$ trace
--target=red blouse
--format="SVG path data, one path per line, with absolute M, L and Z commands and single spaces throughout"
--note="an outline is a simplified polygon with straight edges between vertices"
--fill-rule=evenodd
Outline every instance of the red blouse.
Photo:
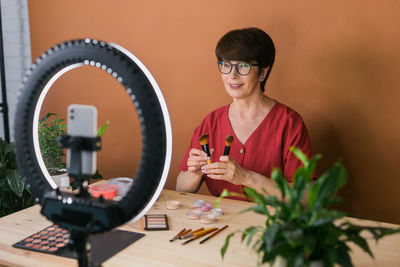
M 305 125 L 301 117 L 297 112 L 277 101 L 265 118 L 249 137 L 243 145 L 236 137 L 229 120 L 228 115 L 229 104 L 215 110 L 207 115 L 203 121 L 194 131 L 190 145 L 179 167 L 180 171 L 187 171 L 187 161 L 190 149 L 193 148 L 201 149 L 198 139 L 202 134 L 209 134 L 209 147 L 214 149 L 214 153 L 210 156 L 213 162 L 218 161 L 224 150 L 226 136 L 231 135 L 235 138 L 231 145 L 229 156 L 245 169 L 253 171 L 269 178 L 274 167 L 280 167 L 288 183 L 292 181 L 292 177 L 297 168 L 303 164 L 289 150 L 290 146 L 295 146 L 301 149 L 306 155 L 311 156 L 312 152 L 309 135 Z M 217 180 L 205 177 L 206 184 L 210 193 L 215 196 L 219 196 L 224 189 L 239 193 L 243 193 L 242 186 L 233 184 L 229 182 L 221 180 Z

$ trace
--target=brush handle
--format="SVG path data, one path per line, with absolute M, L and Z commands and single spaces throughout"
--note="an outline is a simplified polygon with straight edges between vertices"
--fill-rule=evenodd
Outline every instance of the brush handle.
M 203 145 L 202 146 L 203 151 L 207 154 L 208 157 L 212 156 L 210 154 L 209 145 L 208 144 L 205 144 Z
M 180 237 L 186 230 L 186 228 L 183 228 L 178 234 L 168 241 L 172 242 Z
M 205 145 L 201 145 L 203 150 L 207 155 L 208 157 L 212 157 L 211 156 L 209 148 L 209 145 L 207 144 L 203 144 Z M 207 159 L 207 164 L 213 163 L 212 162 L 210 158 L 208 161 Z
M 228 227 L 228 225 L 226 225 L 222 228 L 221 228 L 206 238 L 201 241 L 200 240 L 200 244 L 201 244 L 205 242 L 219 233 Z
M 182 243 L 182 245 L 184 245 L 193 241 L 207 234 L 215 231 L 219 229 L 215 227 L 214 227 L 201 231 L 194 235 L 194 237 Z
M 229 155 L 230 150 L 230 146 L 225 146 L 224 152 L 223 155 L 225 156 Z

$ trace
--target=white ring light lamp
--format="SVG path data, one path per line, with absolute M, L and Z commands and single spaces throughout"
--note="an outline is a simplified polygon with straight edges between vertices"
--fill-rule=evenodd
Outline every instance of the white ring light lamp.
M 171 124 L 166 103 L 160 89 L 152 75 L 140 60 L 127 50 L 117 44 L 89 39 L 80 39 L 62 43 L 46 51 L 32 66 L 25 77 L 18 103 L 14 129 L 16 154 L 19 167 L 35 198 L 42 206 L 42 213 L 51 220 L 67 228 L 77 228 L 91 233 L 102 232 L 120 225 L 130 220 L 137 221 L 151 208 L 160 194 L 166 181 L 171 161 L 172 151 L 172 135 Z M 123 199 L 118 202 L 90 199 L 83 200 L 73 195 L 60 194 L 50 176 L 41 157 L 38 136 L 38 128 L 39 114 L 44 98 L 55 81 L 68 71 L 81 66 L 92 66 L 102 69 L 118 80 L 125 88 L 136 109 L 142 129 L 142 153 L 140 165 L 133 184 Z M 65 221 L 63 210 L 67 210 L 72 207 L 89 218 L 82 223 L 73 218 Z M 48 216 L 48 210 L 53 210 L 52 216 Z M 84 224 L 90 222 L 90 229 Z

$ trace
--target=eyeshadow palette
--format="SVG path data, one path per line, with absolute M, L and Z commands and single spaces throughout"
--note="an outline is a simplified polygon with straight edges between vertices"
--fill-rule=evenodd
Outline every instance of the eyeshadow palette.
M 25 248 L 32 250 L 54 254 L 58 253 L 66 247 L 69 241 L 70 235 L 69 231 L 60 227 L 57 225 L 52 225 L 20 241 L 13 245 L 14 247 Z
M 13 247 L 26 249 L 46 253 L 53 254 L 59 256 L 77 259 L 77 254 L 69 249 L 67 245 L 70 239 L 70 232 L 54 224 L 14 244 Z M 121 230 L 116 230 L 108 232 L 92 235 L 92 243 L 91 258 L 93 262 L 98 265 L 119 252 L 144 236 L 144 234 Z
M 148 215 L 144 215 L 145 219 L 145 226 L 144 230 L 150 231 L 161 230 L 169 230 L 168 221 L 167 215 L 163 214 L 150 214 Z

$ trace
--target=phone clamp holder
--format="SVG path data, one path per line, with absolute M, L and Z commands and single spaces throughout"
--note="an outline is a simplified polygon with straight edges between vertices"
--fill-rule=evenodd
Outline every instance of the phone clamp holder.
M 115 221 L 118 215 L 107 205 L 109 201 L 101 197 L 97 199 L 92 199 L 87 188 L 84 187 L 83 182 L 89 179 L 91 175 L 82 173 L 82 151 L 97 151 L 101 149 L 101 137 L 85 137 L 79 136 L 63 135 L 56 140 L 63 148 L 67 148 L 71 150 L 70 158 L 69 175 L 77 181 L 79 192 L 77 195 L 66 193 L 61 193 L 58 189 L 45 194 L 42 206 L 42 214 L 51 219 L 60 225 L 69 229 L 71 234 L 70 248 L 75 250 L 77 254 L 79 266 L 94 266 L 90 259 L 91 251 L 91 239 L 90 234 L 97 231 L 95 229 L 109 228 L 116 223 Z
M 82 174 L 82 151 L 99 151 L 101 148 L 101 136 L 93 137 L 87 137 L 66 135 L 62 135 L 56 140 L 63 148 L 67 148 L 71 150 L 70 158 L 69 175 L 75 179 L 78 185 L 79 195 L 88 195 L 87 189 L 83 186 L 83 182 L 91 177 L 87 174 Z

